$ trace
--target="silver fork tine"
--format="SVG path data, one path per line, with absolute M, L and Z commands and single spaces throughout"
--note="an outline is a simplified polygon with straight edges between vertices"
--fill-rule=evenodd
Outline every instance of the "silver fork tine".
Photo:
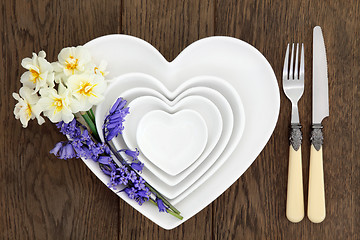
M 292 80 L 294 79 L 293 70 L 294 64 L 293 66 L 294 60 L 294 43 L 292 44 L 291 57 L 290 65 L 289 74 L 289 79 Z
M 296 47 L 296 51 L 295 64 L 294 79 L 297 79 L 295 80 L 299 79 L 298 70 L 299 65 L 298 64 L 299 48 L 299 43 L 297 43 Z
M 301 51 L 300 67 L 300 74 L 299 78 L 303 83 L 304 81 L 304 73 L 305 69 L 304 64 L 304 44 L 302 44 Z
M 283 80 L 286 79 L 288 79 L 288 66 L 289 50 L 289 44 L 287 44 L 287 48 L 285 56 L 283 71 Z

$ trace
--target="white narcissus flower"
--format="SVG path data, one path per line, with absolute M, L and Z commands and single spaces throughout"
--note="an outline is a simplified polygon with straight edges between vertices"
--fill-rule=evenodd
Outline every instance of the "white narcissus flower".
M 43 111 L 44 115 L 48 117 L 52 123 L 56 123 L 62 121 L 68 123 L 73 120 L 74 116 L 71 107 L 71 95 L 69 90 L 65 88 L 62 84 L 59 84 L 57 92 L 55 89 L 47 88 L 49 89 L 43 89 L 40 91 L 41 97 L 37 105 L 36 104 L 37 111 Z
M 100 103 L 104 98 L 103 93 L 105 92 L 107 85 L 105 81 L 103 76 L 99 74 L 93 74 L 83 73 L 85 74 L 71 76 L 68 80 L 67 85 L 76 101 L 74 99 L 73 109 L 75 112 L 80 111 L 88 111 L 92 106 Z
M 33 93 L 35 94 L 37 92 L 42 88 L 47 87 L 54 87 L 54 77 L 53 68 L 51 64 L 45 59 L 46 55 L 45 51 L 40 51 L 38 55 L 34 52 L 32 58 L 23 58 L 21 65 L 26 69 L 30 71 L 23 73 L 20 80 L 23 84 L 23 85 L 28 87 L 34 89 Z
M 60 73 L 64 72 L 64 77 L 66 77 L 84 72 L 91 62 L 91 56 L 88 50 L 82 46 L 77 46 L 79 47 L 71 47 L 65 48 L 61 50 L 58 56 L 58 62 L 54 63 L 53 64 L 55 71 Z
M 15 93 L 12 94 L 15 100 L 19 101 L 18 102 L 15 106 L 14 111 L 15 118 L 20 120 L 24 128 L 26 128 L 28 124 L 28 121 L 31 119 L 37 118 L 39 126 L 40 125 L 44 123 L 44 119 L 40 116 L 40 112 L 36 110 L 35 106 L 38 102 L 39 101 L 39 97 L 37 94 L 33 94 L 33 90 L 25 86 L 24 86 L 19 90 L 19 94 Z
M 101 61 L 99 66 L 94 66 L 94 72 L 95 74 L 99 74 L 100 76 L 100 74 L 104 77 L 109 73 L 106 71 L 107 63 L 106 61 Z

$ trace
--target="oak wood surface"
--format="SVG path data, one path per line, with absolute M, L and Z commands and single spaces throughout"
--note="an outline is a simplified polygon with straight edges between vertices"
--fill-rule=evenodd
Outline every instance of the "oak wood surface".
M 358 1 L 301 1 L 201 0 L 184 1 L 168 0 L 93 0 L 89 1 L 41 0 L 1 0 L 0 5 L 1 14 L 0 19 L 0 81 L 3 85 L 0 89 L 1 142 L 0 161 L 0 238 L 5 239 L 360 239 L 360 148 L 360 89 L 359 85 L 360 63 L 359 39 L 360 29 L 360 5 Z M 34 120 L 25 131 L 12 114 L 15 101 L 10 95 L 20 88 L 20 76 L 24 71 L 20 65 L 21 60 L 40 50 L 45 50 L 50 61 L 55 61 L 58 53 L 63 47 L 80 45 L 101 35 L 121 33 L 140 37 L 153 45 L 171 62 L 186 46 L 199 39 L 214 35 L 224 35 L 239 38 L 253 45 L 268 59 L 276 74 L 280 88 L 281 105 L 278 123 L 270 140 L 251 167 L 227 190 L 216 200 L 195 216 L 172 231 L 163 230 L 133 209 L 109 190 L 94 176 L 80 160 L 59 160 L 48 153 L 55 143 L 65 139 L 49 121 L 40 128 Z M 303 143 L 302 147 L 305 206 L 307 202 L 309 155 L 309 136 L 311 127 L 312 28 L 319 24 L 323 30 L 327 52 L 329 80 L 330 115 L 323 123 L 325 139 L 324 147 L 325 191 L 327 215 L 323 224 L 313 224 L 306 217 L 298 224 L 290 223 L 285 216 L 288 155 L 288 130 L 290 119 L 290 103 L 281 90 L 281 73 L 287 42 L 305 42 L 305 92 L 299 103 L 300 117 L 303 127 Z

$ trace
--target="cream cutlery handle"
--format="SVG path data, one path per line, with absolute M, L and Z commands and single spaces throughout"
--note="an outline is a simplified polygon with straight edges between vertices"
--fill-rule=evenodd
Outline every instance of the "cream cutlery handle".
M 325 205 L 324 178 L 323 173 L 323 160 L 322 145 L 319 150 L 316 150 L 313 144 L 311 144 L 310 157 L 309 183 L 308 206 L 307 214 L 310 221 L 314 223 L 318 223 L 322 222 L 325 218 L 326 214 Z
M 299 222 L 303 219 L 304 215 L 304 206 L 303 189 L 302 166 L 302 162 L 301 145 L 298 150 L 295 150 L 292 145 L 290 145 L 289 154 L 288 182 L 287 189 L 287 194 L 286 215 L 288 220 L 295 223 Z

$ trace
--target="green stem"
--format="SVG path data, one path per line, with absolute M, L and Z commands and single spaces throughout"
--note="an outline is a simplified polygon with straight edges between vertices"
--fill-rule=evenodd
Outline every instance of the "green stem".
M 100 138 L 97 132 L 96 127 L 90 116 L 89 117 L 88 113 L 84 113 L 86 114 L 81 114 L 81 115 L 84 119 L 88 125 L 90 129 L 91 130 L 93 135 L 96 139 L 98 141 L 100 141 Z
M 168 209 L 166 209 L 166 212 L 181 220 L 184 218 L 180 215 Z M 157 204 L 154 200 L 150 198 L 149 201 L 156 206 L 157 206 Z
M 90 110 L 86 112 L 89 116 L 93 122 L 94 124 L 95 122 L 95 117 L 93 112 L 91 108 Z
M 94 118 L 95 120 L 95 116 L 91 107 L 90 111 L 92 115 Z

